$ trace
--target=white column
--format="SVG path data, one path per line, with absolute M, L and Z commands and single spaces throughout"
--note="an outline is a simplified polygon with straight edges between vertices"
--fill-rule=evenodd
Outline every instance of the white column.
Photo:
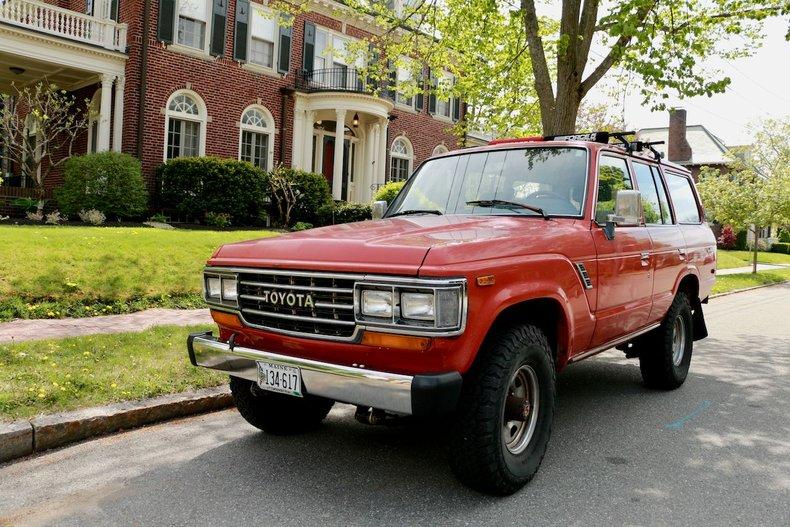
M 301 99 L 297 98 L 294 105 L 294 115 L 291 166 L 296 169 L 302 169 L 303 159 L 304 121 L 304 108 Z
M 335 200 L 340 200 L 342 193 L 342 182 L 343 174 L 342 170 L 344 161 L 343 157 L 344 153 L 344 136 L 346 109 L 338 109 L 336 112 L 336 126 L 335 141 L 334 164 L 332 187 L 332 193 Z
M 308 171 L 312 171 L 313 155 L 312 143 L 315 118 L 315 111 L 307 111 L 305 115 L 304 125 L 303 154 L 303 170 Z
M 114 151 L 121 152 L 122 148 L 123 126 L 124 95 L 125 81 L 125 76 L 119 76 L 116 81 L 115 88 L 115 97 L 113 115 L 113 135 L 112 146 Z
M 98 132 L 97 151 L 101 152 L 110 150 L 110 124 L 111 114 L 112 88 L 114 76 L 105 73 L 101 78 L 101 99 Z
M 380 163 L 379 161 L 380 153 L 380 123 L 373 124 L 373 143 L 370 167 L 371 177 L 371 185 L 378 183 L 378 171 Z
M 377 182 L 380 184 L 384 184 L 386 180 L 386 162 L 387 152 L 389 147 L 387 133 L 389 123 L 388 119 L 384 118 L 381 120 L 380 137 L 379 166 L 377 172 L 378 177 Z
M 374 148 L 374 125 L 372 124 L 367 126 L 365 137 L 365 149 L 361 174 L 361 182 L 360 184 L 364 186 L 361 193 L 361 197 L 367 201 L 368 201 L 372 198 L 373 194 L 371 187 L 375 180 L 373 176 L 373 155 L 375 151 Z

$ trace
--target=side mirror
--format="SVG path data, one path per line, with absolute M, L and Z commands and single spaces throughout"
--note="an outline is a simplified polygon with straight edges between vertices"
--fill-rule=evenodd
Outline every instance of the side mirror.
M 372 206 L 372 219 L 377 220 L 382 219 L 388 207 L 388 203 L 385 201 L 375 201 Z
M 638 190 L 618 190 L 615 199 L 615 213 L 609 216 L 608 220 L 604 226 L 604 235 L 610 240 L 614 238 L 615 225 L 623 227 L 630 226 L 637 226 L 641 225 L 643 213 L 641 195 Z

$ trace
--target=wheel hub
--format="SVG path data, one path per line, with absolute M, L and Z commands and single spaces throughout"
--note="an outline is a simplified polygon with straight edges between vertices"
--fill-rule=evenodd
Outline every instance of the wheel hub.
M 685 322 L 682 316 L 677 316 L 673 324 L 672 343 L 672 361 L 675 366 L 679 366 L 683 359 L 685 353 L 686 341 L 686 327 Z
M 519 454 L 527 448 L 535 432 L 539 408 L 539 387 L 537 375 L 531 366 L 523 365 L 512 375 L 508 388 L 508 394 L 505 400 L 502 412 L 502 439 L 509 452 L 513 454 Z

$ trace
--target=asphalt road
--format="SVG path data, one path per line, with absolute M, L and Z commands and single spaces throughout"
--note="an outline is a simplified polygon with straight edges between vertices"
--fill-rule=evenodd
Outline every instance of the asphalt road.
M 667 394 L 642 388 L 637 364 L 613 350 L 569 368 L 559 376 L 559 402 L 553 436 L 541 470 L 529 486 L 512 497 L 496 499 L 467 490 L 454 480 L 445 461 L 441 426 L 370 427 L 355 423 L 351 407 L 338 405 L 320 431 L 295 438 L 269 437 L 255 430 L 231 410 L 162 424 L 84 443 L 0 467 L 0 524 L 25 525 L 459 525 L 790 525 L 790 284 L 714 299 L 706 309 L 711 337 L 697 344 L 689 378 L 681 389 Z

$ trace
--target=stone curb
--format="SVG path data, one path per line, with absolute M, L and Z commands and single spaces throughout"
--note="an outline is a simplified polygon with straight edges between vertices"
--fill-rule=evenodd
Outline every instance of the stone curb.
M 162 421 L 226 408 L 232 405 L 232 398 L 227 385 L 190 392 L 168 395 L 137 401 L 125 402 L 104 406 L 37 417 L 29 421 L 18 421 L 10 423 L 0 423 L 0 463 L 38 452 L 86 439 Z
M 734 294 L 751 291 L 753 290 L 785 284 L 790 282 L 790 280 L 785 280 L 785 281 L 766 284 L 730 291 L 716 294 L 710 296 L 711 299 L 716 298 L 722 297 Z

